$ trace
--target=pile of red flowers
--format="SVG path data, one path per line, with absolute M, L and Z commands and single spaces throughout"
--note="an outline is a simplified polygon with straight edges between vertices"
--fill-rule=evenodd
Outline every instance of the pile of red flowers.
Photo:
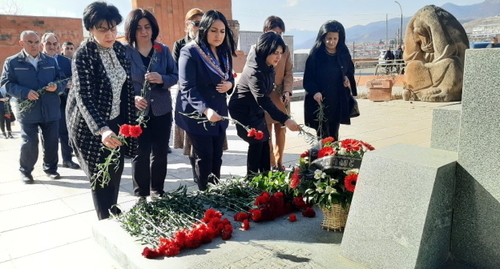
M 224 240 L 228 240 L 232 237 L 233 227 L 227 218 L 222 219 L 222 213 L 213 209 L 208 209 L 205 213 L 203 218 L 200 223 L 194 224 L 191 229 L 185 229 L 177 231 L 172 238 L 159 238 L 159 246 L 155 249 L 145 247 L 142 253 L 143 256 L 150 259 L 163 256 L 170 257 L 174 256 L 180 253 L 181 250 L 186 248 L 195 249 L 199 247 L 203 244 L 210 243 L 215 238 L 219 236 Z

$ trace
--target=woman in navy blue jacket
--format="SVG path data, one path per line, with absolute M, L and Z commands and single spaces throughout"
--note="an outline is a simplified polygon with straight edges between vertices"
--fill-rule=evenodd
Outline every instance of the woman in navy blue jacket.
M 256 45 L 254 56 L 248 58 L 244 69 L 235 91 L 229 103 L 229 110 L 233 119 L 237 120 L 245 126 L 264 132 L 264 137 L 260 139 L 252 137 L 248 137 L 247 132 L 244 128 L 238 125 L 237 130 L 238 136 L 249 143 L 247 159 L 247 175 L 268 171 L 270 170 L 270 163 L 269 132 L 266 124 L 264 112 L 268 112 L 271 118 L 281 123 L 293 131 L 297 131 L 301 128 L 289 116 L 278 109 L 269 96 L 275 86 L 275 72 L 274 68 L 280 60 L 286 46 L 280 35 L 275 32 L 271 31 L 261 35 Z
M 140 8 L 130 12 L 125 23 L 126 39 L 128 43 L 126 54 L 131 63 L 131 77 L 135 93 L 135 106 L 147 116 L 146 128 L 138 139 L 137 155 L 132 159 L 132 177 L 134 185 L 134 194 L 140 198 L 144 198 L 149 195 L 151 189 L 153 199 L 161 196 L 164 192 L 164 182 L 167 172 L 168 141 L 170 134 L 172 118 L 172 103 L 170 87 L 176 84 L 178 79 L 177 68 L 169 48 L 162 44 L 154 43 L 159 33 L 159 27 L 157 21 L 151 12 Z M 145 80 L 149 81 L 149 89 L 144 97 L 140 95 Z M 155 47 L 162 48 L 155 52 Z M 150 71 L 146 69 L 150 66 Z
M 200 190 L 206 190 L 208 182 L 216 184 L 220 176 L 222 161 L 223 144 L 228 124 L 221 116 L 228 116 L 226 97 L 232 92 L 234 81 L 232 70 L 232 56 L 235 56 L 235 46 L 232 32 L 223 14 L 214 10 L 209 10 L 202 18 L 200 22 L 198 36 L 192 41 L 182 48 L 178 64 L 180 87 L 176 102 L 176 110 L 175 121 L 179 127 L 185 130 L 192 143 L 196 157 L 196 171 L 198 175 L 198 186 Z M 205 115 L 209 123 L 199 125 L 199 120 L 188 117 L 179 113 Z

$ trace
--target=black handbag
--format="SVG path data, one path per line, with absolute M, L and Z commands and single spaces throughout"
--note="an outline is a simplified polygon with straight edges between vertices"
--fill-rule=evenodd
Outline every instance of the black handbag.
M 351 107 L 350 118 L 352 118 L 360 116 L 360 113 L 358 103 L 357 101 L 352 94 L 352 92 L 351 87 L 348 87 L 350 94 L 351 101 L 350 102 L 352 106 Z

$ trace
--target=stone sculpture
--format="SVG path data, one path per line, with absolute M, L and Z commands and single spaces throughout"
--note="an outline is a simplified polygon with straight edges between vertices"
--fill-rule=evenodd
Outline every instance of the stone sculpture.
M 405 49 L 403 57 L 407 64 L 405 76 L 408 89 L 412 91 L 419 100 L 433 102 L 460 101 L 462 92 L 465 50 L 469 48 L 469 42 L 465 30 L 455 17 L 445 10 L 439 7 L 432 5 L 428 5 L 419 10 L 411 19 L 408 24 L 405 39 Z

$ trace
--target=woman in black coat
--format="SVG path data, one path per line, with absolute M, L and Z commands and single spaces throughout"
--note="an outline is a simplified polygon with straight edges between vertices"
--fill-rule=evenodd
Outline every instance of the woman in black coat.
M 275 74 L 274 68 L 280 60 L 286 46 L 280 35 L 275 32 L 271 31 L 261 35 L 258 40 L 255 51 L 254 57 L 249 57 L 247 61 L 235 91 L 230 100 L 228 108 L 232 118 L 238 121 L 249 128 L 253 128 L 264 133 L 263 138 L 249 137 L 246 129 L 238 125 L 236 125 L 238 136 L 249 143 L 247 159 L 247 175 L 268 171 L 270 170 L 270 163 L 269 134 L 265 119 L 265 112 L 268 112 L 271 117 L 293 131 L 298 131 L 300 128 L 294 120 L 290 119 L 288 115 L 279 110 L 269 97 L 274 88 Z
M 216 184 L 220 176 L 220 171 L 222 164 L 222 153 L 228 122 L 221 117 L 228 116 L 226 96 L 232 92 L 234 81 L 232 66 L 232 57 L 235 53 L 235 45 L 232 32 L 223 14 L 213 9 L 204 14 L 200 22 L 198 35 L 195 39 L 184 46 L 181 50 L 178 63 L 180 88 L 177 96 L 175 120 L 177 125 L 185 131 L 191 141 L 196 158 L 195 162 L 198 179 L 198 189 L 206 190 L 208 182 Z M 200 120 L 185 116 L 187 114 L 192 115 L 196 114 L 200 117 L 204 117 L 209 123 L 199 124 Z
M 126 47 L 119 42 L 115 42 L 117 31 L 117 25 L 121 22 L 122 18 L 116 7 L 104 2 L 95 2 L 86 7 L 83 18 L 84 25 L 91 35 L 90 39 L 82 44 L 75 53 L 72 65 L 73 75 L 72 79 L 73 83 L 68 95 L 66 113 L 70 143 L 83 170 L 94 186 L 92 193 L 95 208 L 99 219 L 107 219 L 110 215 L 110 211 L 115 214 L 120 213 L 119 209 L 114 206 L 117 202 L 121 178 L 124 166 L 124 155 L 133 156 L 137 144 L 137 140 L 129 140 L 126 149 L 117 137 L 119 125 L 135 123 L 134 92 L 130 78 L 130 63 L 126 58 Z M 98 164 L 103 163 L 111 151 L 103 150 L 103 146 L 112 149 L 120 147 L 119 163 L 110 165 L 109 170 L 111 179 L 109 183 L 101 186 L 102 179 L 97 176 L 99 171 Z
M 328 21 L 321 26 L 314 46 L 311 50 L 306 62 L 303 84 L 306 91 L 306 96 L 304 102 L 304 117 L 306 125 L 317 130 L 318 137 L 323 138 L 330 136 L 338 140 L 340 124 L 350 124 L 350 114 L 353 104 L 353 100 L 349 95 L 357 96 L 357 91 L 354 76 L 354 65 L 347 47 L 345 43 L 345 30 L 341 23 L 334 21 Z M 318 121 L 318 109 L 321 102 L 324 106 L 324 116 L 323 121 Z

